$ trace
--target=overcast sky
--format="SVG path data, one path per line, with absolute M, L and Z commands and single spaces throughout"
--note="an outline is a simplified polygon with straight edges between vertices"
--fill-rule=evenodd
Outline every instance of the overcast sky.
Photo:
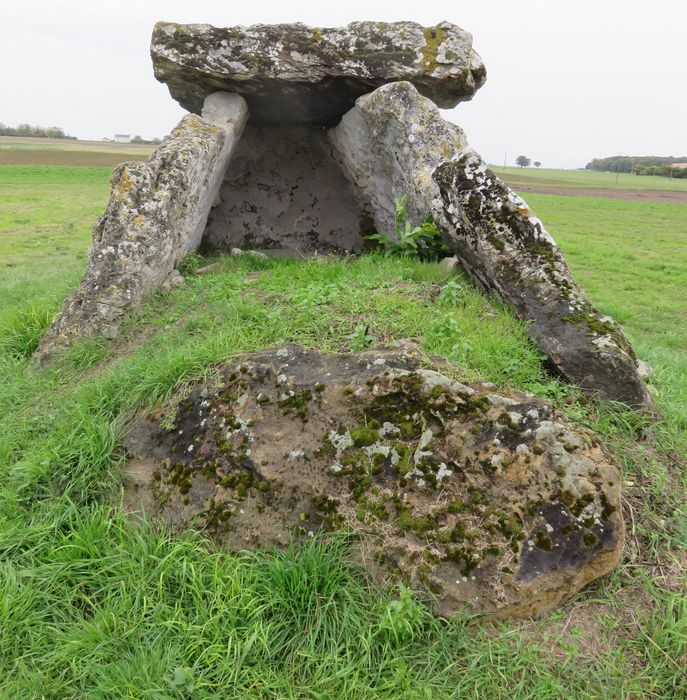
M 489 72 L 487 82 L 472 100 L 444 113 L 465 129 L 473 146 L 492 163 L 503 163 L 506 152 L 510 164 L 521 153 L 552 167 L 580 167 L 593 157 L 613 154 L 687 156 L 687 0 L 473 0 L 469 2 L 404 0 L 256 0 L 247 3 L 228 0 L 28 0 L 18 3 L 4 2 L 0 10 L 0 121 L 13 126 L 23 122 L 45 126 L 56 125 L 81 138 L 99 138 L 121 132 L 153 137 L 167 134 L 183 113 L 162 84 L 154 80 L 149 53 L 150 34 L 155 21 L 206 22 L 217 26 L 301 21 L 312 25 L 337 26 L 356 20 L 413 20 L 426 25 L 448 20 L 470 31 Z

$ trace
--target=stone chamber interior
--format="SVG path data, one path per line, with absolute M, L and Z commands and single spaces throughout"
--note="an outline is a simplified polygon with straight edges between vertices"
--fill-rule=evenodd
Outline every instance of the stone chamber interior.
M 286 127 L 263 127 L 247 125 L 227 169 L 218 197 L 209 215 L 201 246 L 202 252 L 221 252 L 234 248 L 312 253 L 359 252 L 363 249 L 363 235 L 374 232 L 374 226 L 356 199 L 352 188 L 336 159 L 325 128 L 300 126 Z

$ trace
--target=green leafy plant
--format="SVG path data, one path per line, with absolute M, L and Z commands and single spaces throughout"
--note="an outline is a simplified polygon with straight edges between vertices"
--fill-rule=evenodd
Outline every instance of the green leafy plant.
M 387 635 L 397 643 L 412 639 L 420 634 L 425 617 L 425 609 L 415 598 L 412 590 L 400 583 L 398 598 L 388 601 L 380 625 L 380 630 Z
M 375 242 L 389 255 L 414 257 L 424 261 L 436 261 L 450 254 L 450 250 L 442 240 L 441 232 L 429 216 L 418 226 L 413 226 L 407 216 L 407 195 L 404 194 L 400 199 L 395 199 L 395 213 L 394 238 L 384 233 L 376 233 L 363 236 L 367 240 Z
M 202 259 L 196 252 L 190 252 L 178 263 L 177 270 L 185 277 L 195 275 L 201 264 Z

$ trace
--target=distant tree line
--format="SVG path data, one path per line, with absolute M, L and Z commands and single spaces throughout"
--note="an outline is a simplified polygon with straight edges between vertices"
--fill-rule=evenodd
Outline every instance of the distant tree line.
M 534 161 L 534 164 L 530 158 L 524 155 L 521 155 L 516 158 L 516 164 L 520 167 L 528 167 L 533 164 L 537 168 L 541 167 L 542 163 L 539 161 Z
M 143 139 L 140 135 L 136 135 L 131 139 L 131 143 L 138 144 L 159 145 L 162 141 L 160 138 L 156 137 L 152 139 Z
M 669 157 L 647 156 L 638 157 L 622 156 L 615 156 L 606 158 L 594 159 L 586 165 L 586 169 L 608 172 L 633 173 L 639 175 L 654 175 L 681 178 L 687 178 L 687 168 L 675 168 L 670 166 L 677 163 L 687 163 L 687 157 Z
M 10 127 L 0 122 L 0 136 L 38 137 L 60 139 L 76 139 L 76 137 L 67 135 L 62 128 L 52 126 L 48 127 L 32 126 L 28 124 L 20 124 L 16 127 Z

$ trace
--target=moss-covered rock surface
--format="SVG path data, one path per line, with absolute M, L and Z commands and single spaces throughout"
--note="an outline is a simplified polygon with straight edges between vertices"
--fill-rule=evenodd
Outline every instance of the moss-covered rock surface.
M 340 28 L 313 28 L 299 23 L 220 28 L 202 24 L 180 24 L 159 21 L 153 30 L 151 52 L 156 79 L 167 84 L 173 98 L 188 110 L 199 112 L 207 95 L 218 90 L 240 93 L 248 101 L 252 124 L 333 126 L 354 105 L 356 98 L 384 84 L 400 80 L 410 80 L 421 93 L 446 109 L 472 97 L 486 79 L 484 64 L 472 46 L 472 35 L 457 26 L 445 21 L 433 27 L 424 27 L 413 22 L 356 22 Z
M 544 401 L 524 393 L 496 393 L 490 384 L 463 385 L 450 377 L 450 367 L 424 360 L 412 344 L 354 354 L 325 354 L 293 344 L 243 356 L 217 369 L 208 381 L 194 385 L 157 412 L 135 422 L 128 441 L 128 507 L 179 528 L 191 525 L 203 528 L 232 550 L 286 544 L 294 538 L 308 538 L 320 531 L 349 530 L 357 536 L 361 558 L 377 581 L 399 580 L 425 593 L 438 613 L 448 615 L 463 609 L 501 616 L 531 615 L 550 609 L 617 563 L 623 540 L 619 474 L 592 433 L 575 428 Z
M 532 338 L 564 377 L 587 392 L 637 408 L 651 409 L 652 402 L 643 379 L 639 376 L 637 358 L 631 345 L 614 319 L 599 312 L 588 300 L 571 275 L 562 253 L 551 236 L 523 199 L 508 188 L 472 149 L 467 148 L 451 161 L 442 163 L 434 170 L 433 177 L 441 192 L 434 202 L 437 215 L 453 243 L 452 247 L 463 266 L 483 287 L 498 294 L 526 321 Z

